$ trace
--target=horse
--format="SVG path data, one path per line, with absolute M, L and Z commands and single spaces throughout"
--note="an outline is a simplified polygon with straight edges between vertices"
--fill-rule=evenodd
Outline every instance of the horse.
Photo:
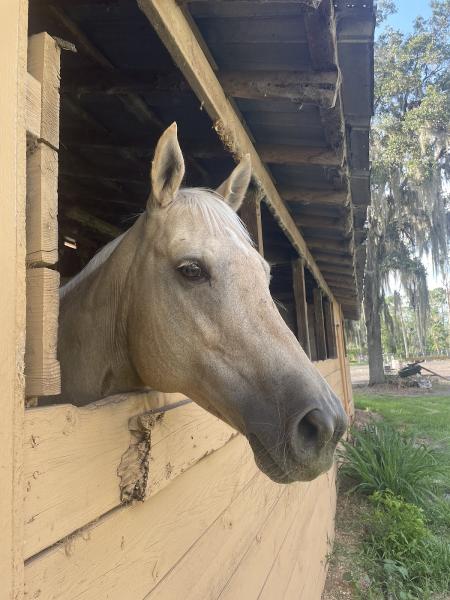
M 78 275 L 61 288 L 58 344 L 63 402 L 83 405 L 110 395 L 148 389 L 182 393 L 247 437 L 258 468 L 275 482 L 282 483 L 313 479 L 331 467 L 335 448 L 346 428 L 346 416 L 340 401 L 306 355 L 295 336 L 284 322 L 269 292 L 270 266 L 257 251 L 236 212 L 244 199 L 251 177 L 250 156 L 245 156 L 222 185 L 215 191 L 200 188 L 181 188 L 185 167 L 175 122 L 162 135 L 157 144 L 151 168 L 151 190 L 145 210 L 128 230 L 102 249 Z

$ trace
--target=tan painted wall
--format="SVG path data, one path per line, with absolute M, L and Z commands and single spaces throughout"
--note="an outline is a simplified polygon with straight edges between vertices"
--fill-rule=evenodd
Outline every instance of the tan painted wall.
M 228 427 L 193 404 L 170 411 L 152 429 L 149 482 L 146 501 L 121 506 L 117 468 L 130 442 L 128 423 L 129 417 L 154 405 L 155 399 L 147 396 L 119 399 L 82 409 L 66 406 L 30 409 L 25 420 L 25 555 L 28 559 L 25 569 L 25 597 L 67 600 L 74 598 L 132 600 L 144 598 L 200 600 L 222 598 L 320 600 L 326 571 L 326 556 L 333 538 L 335 499 L 334 471 L 313 482 L 282 486 L 273 483 L 256 469 L 247 441 Z M 344 394 L 340 358 L 315 364 L 342 398 Z

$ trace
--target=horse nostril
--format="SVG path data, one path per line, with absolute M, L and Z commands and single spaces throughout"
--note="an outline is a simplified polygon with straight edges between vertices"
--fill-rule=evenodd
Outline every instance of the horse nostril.
M 328 415 L 319 409 L 314 409 L 301 418 L 297 425 L 295 446 L 301 449 L 306 450 L 310 449 L 319 450 L 325 446 L 333 436 L 335 429 L 333 419 Z

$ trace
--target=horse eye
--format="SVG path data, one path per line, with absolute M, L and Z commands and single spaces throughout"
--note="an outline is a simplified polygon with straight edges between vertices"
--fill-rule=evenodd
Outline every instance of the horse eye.
M 186 262 L 178 267 L 178 271 L 186 278 L 191 280 L 195 280 L 197 281 L 206 279 L 207 275 L 199 264 L 195 262 Z

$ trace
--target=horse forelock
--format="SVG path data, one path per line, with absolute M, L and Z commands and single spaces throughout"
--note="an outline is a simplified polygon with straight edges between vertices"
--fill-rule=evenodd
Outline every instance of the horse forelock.
M 220 236 L 231 237 L 248 244 L 253 245 L 251 238 L 244 224 L 236 212 L 228 206 L 220 194 L 212 190 L 205 188 L 183 188 L 179 192 L 175 201 L 169 205 L 168 210 L 174 212 L 188 211 L 195 220 L 204 224 L 211 235 L 216 236 Z

